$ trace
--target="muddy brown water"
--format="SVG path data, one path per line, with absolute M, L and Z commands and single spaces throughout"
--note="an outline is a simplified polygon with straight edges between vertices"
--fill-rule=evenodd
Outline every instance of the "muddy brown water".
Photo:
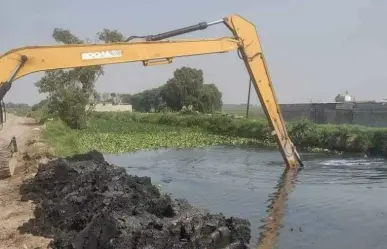
M 306 167 L 298 174 L 294 188 L 289 194 L 284 210 L 284 214 L 276 241 L 277 248 L 307 248 L 321 249 L 330 248 L 353 249 L 374 248 L 387 249 L 387 160 L 379 158 L 363 158 L 363 157 L 314 154 L 301 154 Z M 167 149 L 132 153 L 121 155 L 104 155 L 107 161 L 127 168 L 128 173 L 143 176 L 150 176 L 154 184 L 159 185 L 164 192 L 171 193 L 174 198 L 185 198 L 196 206 L 208 209 L 212 212 L 221 212 L 228 216 L 237 216 L 250 219 L 252 232 L 252 245 L 256 244 L 265 223 L 268 212 L 267 207 L 283 172 L 283 161 L 278 151 L 253 148 L 218 147 L 196 149 Z

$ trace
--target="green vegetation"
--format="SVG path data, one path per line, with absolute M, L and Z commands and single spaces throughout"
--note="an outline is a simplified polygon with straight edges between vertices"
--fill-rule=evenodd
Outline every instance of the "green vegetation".
M 45 108 L 45 113 L 60 117 L 69 127 L 77 129 L 85 127 L 88 116 L 92 112 L 92 108 L 86 108 L 92 101 L 96 94 L 95 87 L 95 83 L 99 77 L 104 74 L 102 66 L 89 66 L 76 68 L 69 70 L 54 70 L 46 71 L 43 78 L 36 82 L 39 92 L 47 94 L 47 98 L 43 104 Z M 64 29 L 55 28 L 52 35 L 55 41 L 67 44 L 82 44 L 88 42 L 78 38 L 68 30 Z M 106 43 L 120 41 L 124 40 L 124 36 L 116 30 L 105 29 L 98 33 L 98 39 Z
M 55 119 L 57 120 L 46 122 L 46 129 L 44 129 L 43 134 L 45 139 L 48 143 L 54 150 L 55 154 L 59 156 L 64 156 L 73 155 L 82 152 L 80 149 L 79 142 L 77 135 L 77 131 L 70 128 L 64 122 L 59 119 Z
M 108 153 L 119 153 L 147 149 L 200 147 L 214 145 L 255 145 L 276 148 L 274 137 L 270 135 L 266 119 L 236 119 L 221 115 L 191 115 L 171 113 L 166 114 L 121 113 L 94 113 L 85 129 L 79 130 L 69 129 L 63 122 L 56 120 L 46 123 L 47 127 L 44 135 L 59 155 L 67 155 L 95 149 Z M 301 149 L 311 150 L 320 149 L 327 149 L 332 151 L 353 152 L 365 153 L 375 155 L 387 155 L 387 129 L 381 129 L 347 125 L 319 125 L 304 120 L 286 125 L 293 142 Z
M 4 104 L 6 105 L 5 106 L 6 112 L 11 113 L 17 116 L 23 116 L 27 115 L 27 114 L 31 109 L 31 108 L 28 104 L 20 103 L 15 103 L 9 102 Z
M 175 70 L 172 77 L 162 86 L 144 91 L 130 96 L 130 99 L 126 101 L 132 104 L 134 110 L 141 112 L 173 112 L 180 111 L 185 106 L 191 106 L 194 110 L 205 113 L 213 113 L 221 110 L 222 106 L 222 94 L 214 84 L 204 84 L 204 78 L 202 70 L 188 67 L 182 67 Z
M 189 148 L 223 144 L 226 145 L 236 145 L 259 144 L 261 142 L 254 139 L 232 137 L 224 135 L 213 134 L 199 127 L 183 127 L 168 125 L 148 123 L 142 123 L 130 118 L 118 118 L 112 117 L 108 118 L 104 117 L 94 117 L 90 119 L 89 124 L 85 129 L 80 130 L 70 129 L 63 121 L 56 119 L 52 121 L 46 122 L 46 128 L 43 135 L 54 150 L 57 155 L 64 156 L 85 152 L 94 149 L 107 153 L 120 153 L 141 150 L 165 148 Z
M 208 133 L 229 137 L 231 139 L 250 139 L 252 143 L 259 141 L 259 144 L 269 146 L 276 146 L 274 138 L 270 133 L 269 127 L 266 119 L 237 119 L 222 115 L 192 115 L 170 114 L 163 114 L 109 113 L 95 113 L 92 117 L 104 120 L 108 120 L 112 123 L 133 121 L 137 123 L 160 125 L 167 125 L 173 127 L 199 128 Z M 387 151 L 387 129 L 363 127 L 364 126 L 344 125 L 335 125 L 331 124 L 323 125 L 313 123 L 307 120 L 300 121 L 286 124 L 290 136 L 295 144 L 300 147 L 308 150 L 318 148 L 338 151 L 351 152 L 361 152 L 373 154 L 385 154 Z

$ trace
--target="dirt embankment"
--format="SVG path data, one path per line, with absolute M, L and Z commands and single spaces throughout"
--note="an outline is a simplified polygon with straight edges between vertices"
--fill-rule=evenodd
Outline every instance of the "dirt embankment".
M 80 155 L 74 158 L 56 160 L 40 166 L 36 177 L 21 187 L 26 193 L 24 197 L 39 202 L 35 214 L 37 218 L 24 225 L 22 230 L 38 235 L 49 236 L 54 236 L 53 248 L 99 248 L 115 248 L 119 249 L 134 248 L 225 248 L 231 244 L 233 248 L 245 248 L 250 239 L 250 223 L 246 220 L 235 218 L 227 218 L 220 214 L 211 214 L 193 207 L 186 200 L 173 200 L 167 195 L 162 195 L 156 187 L 151 184 L 150 178 L 128 175 L 124 168 L 119 167 L 108 164 L 100 153 L 95 151 L 86 155 Z
M 0 249 L 26 249 L 45 248 L 49 242 L 49 239 L 29 234 L 23 234 L 18 231 L 18 228 L 33 217 L 33 211 L 35 206 L 31 201 L 25 202 L 21 202 L 20 187 L 25 180 L 33 177 L 37 169 L 37 163 L 41 161 L 47 153 L 47 148 L 43 142 L 38 142 L 41 140 L 40 135 L 42 126 L 38 125 L 33 119 L 20 117 L 8 114 L 7 121 L 0 132 L 0 146 L 7 146 L 14 135 L 16 139 L 19 151 L 13 155 L 16 162 L 14 173 L 12 177 L 0 180 Z
M 41 153 L 42 148 L 37 149 L 38 142 L 28 144 L 24 149 L 31 152 L 24 154 L 25 165 L 18 165 L 19 169 L 8 185 L 1 180 L 0 184 L 7 185 L 8 192 L 1 189 L 0 196 L 8 201 L 1 203 L 0 215 L 2 230 L 0 234 L 1 245 L 5 248 L 45 248 L 50 242 L 50 247 L 71 249 L 92 248 L 98 249 L 107 248 L 156 248 L 246 248 L 250 238 L 250 225 L 247 220 L 233 217 L 228 218 L 220 214 L 212 214 L 192 206 L 186 200 L 173 200 L 169 196 L 161 194 L 148 177 L 129 176 L 123 168 L 108 164 L 100 153 L 95 151 L 87 154 L 65 159 L 57 159 L 42 163 L 40 157 L 35 153 Z M 34 135 L 30 127 L 30 138 Z M 37 162 L 41 163 L 37 169 Z

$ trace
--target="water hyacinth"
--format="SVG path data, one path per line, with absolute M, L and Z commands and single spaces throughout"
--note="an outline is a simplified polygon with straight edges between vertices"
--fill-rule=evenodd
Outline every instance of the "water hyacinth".
M 163 148 L 187 148 L 217 145 L 247 145 L 251 144 L 276 147 L 274 137 L 270 135 L 270 130 L 266 119 L 237 119 L 222 115 L 186 115 L 170 113 L 166 114 L 156 113 L 149 114 L 121 112 L 122 113 L 95 113 L 91 119 L 86 129 L 75 131 L 65 127 L 59 120 L 47 124 L 45 135 L 55 149 L 55 143 L 63 147 L 59 141 L 62 137 L 72 148 L 64 149 L 58 148 L 57 153 L 66 155 L 96 149 L 106 153 L 118 153 Z M 316 150 L 316 148 L 348 152 L 357 152 L 381 155 L 387 155 L 387 129 L 381 128 L 373 128 L 351 125 L 315 124 L 306 120 L 286 124 L 292 140 L 300 149 Z
M 70 129 L 58 120 L 47 123 L 44 135 L 57 154 L 63 156 L 86 152 L 90 150 L 95 149 L 105 153 L 118 153 L 131 152 L 141 150 L 150 150 L 162 148 L 192 148 L 216 145 L 239 145 L 258 144 L 261 142 L 254 139 L 233 137 L 222 135 L 212 134 L 200 128 L 194 127 L 177 127 L 168 125 L 164 125 L 140 123 L 133 121 L 113 120 L 108 120 L 100 118 L 91 119 L 90 125 L 86 129 L 77 131 Z

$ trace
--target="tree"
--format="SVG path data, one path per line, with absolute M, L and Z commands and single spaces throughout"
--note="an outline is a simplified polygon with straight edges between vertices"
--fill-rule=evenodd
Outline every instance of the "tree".
M 183 106 L 187 106 L 192 105 L 194 109 L 203 112 L 213 112 L 222 108 L 222 94 L 214 84 L 204 84 L 203 70 L 187 67 L 181 67 L 183 68 L 176 69 L 174 73 L 174 77 L 168 80 L 166 84 L 162 88 L 161 95 L 168 108 L 175 111 L 181 110 Z
M 203 74 L 202 70 L 186 67 L 182 67 L 174 71 L 173 78 L 169 79 L 162 89 L 161 95 L 168 107 L 175 111 L 181 110 L 183 106 L 193 105 L 194 109 L 199 109 L 199 100 L 200 90 L 203 85 Z
M 203 84 L 204 80 L 202 70 L 188 67 L 182 67 L 175 70 L 172 78 L 168 80 L 165 84 L 157 88 L 149 89 L 139 93 L 130 96 L 130 101 L 135 111 L 146 112 L 154 111 L 159 112 L 168 110 L 179 111 L 185 106 L 187 107 L 192 105 L 193 109 L 203 112 L 210 113 L 221 109 L 222 105 L 222 94 L 214 84 Z
M 47 71 L 42 79 L 35 83 L 40 93 L 47 93 L 48 111 L 51 114 L 56 114 L 66 123 L 72 128 L 76 128 L 78 129 L 84 127 L 87 117 L 91 110 L 86 108 L 92 98 L 96 96 L 95 83 L 100 76 L 104 74 L 102 66 L 89 66 L 66 70 L 53 70 Z M 66 44 L 81 44 L 86 42 L 73 35 L 69 30 L 55 28 L 52 35 L 56 41 Z M 105 42 L 121 40 L 123 36 L 116 30 L 112 31 L 108 29 L 104 29 L 102 32 L 98 33 L 99 39 Z
M 98 102 L 102 101 L 102 97 L 100 93 L 96 92 L 95 91 L 94 96 L 93 98 L 95 103 L 99 103 Z
M 40 109 L 43 110 L 47 108 L 48 104 L 48 99 L 44 99 L 42 100 L 38 103 L 33 105 L 31 108 L 32 111 L 35 111 Z
M 132 95 L 131 99 L 131 103 L 133 107 L 136 111 L 145 112 L 159 112 L 165 110 L 166 106 L 165 102 L 162 97 L 161 94 L 161 87 L 157 87 L 159 88 L 154 88 L 146 90 L 142 92 Z
M 102 93 L 101 96 L 101 101 L 105 102 L 109 100 L 110 98 L 110 94 L 108 93 Z
M 133 103 L 132 102 L 132 96 L 129 94 L 120 94 L 120 96 L 122 103 L 129 104 Z
M 105 43 L 118 42 L 122 42 L 126 39 L 125 38 L 123 35 L 123 34 L 116 30 L 106 29 L 105 27 L 102 32 L 98 32 L 97 34 L 100 41 L 104 41 Z
M 119 94 L 115 93 L 110 93 L 110 98 L 112 102 L 113 105 L 117 105 L 121 103 L 121 99 Z
M 200 110 L 203 112 L 208 113 L 212 113 L 221 109 L 222 107 L 222 94 L 214 84 L 204 84 L 202 88 L 200 90 L 199 100 L 200 106 Z

